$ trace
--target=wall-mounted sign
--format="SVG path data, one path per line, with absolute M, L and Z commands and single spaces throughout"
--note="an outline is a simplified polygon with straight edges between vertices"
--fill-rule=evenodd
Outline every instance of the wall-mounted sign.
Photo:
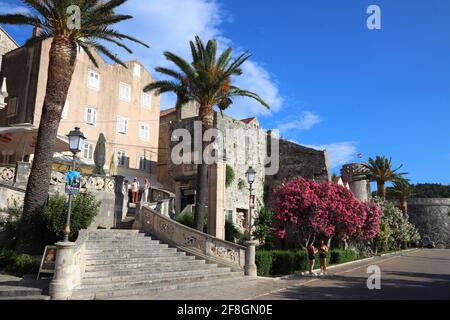
M 57 249 L 56 246 L 46 246 L 44 252 L 40 266 L 39 272 L 37 278 L 38 280 L 41 273 L 49 273 L 53 274 L 55 270 L 55 265 Z
M 80 193 L 81 185 L 81 175 L 79 172 L 75 171 L 69 171 L 66 175 L 66 181 L 65 192 L 70 195 L 76 195 Z

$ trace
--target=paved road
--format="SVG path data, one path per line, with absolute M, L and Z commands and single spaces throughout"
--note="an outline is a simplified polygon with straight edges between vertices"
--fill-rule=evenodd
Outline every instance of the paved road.
M 328 276 L 318 279 L 313 279 L 280 291 L 258 297 L 258 299 L 294 299 L 298 300 L 317 299 L 443 299 L 450 299 L 450 250 L 425 249 L 406 253 L 396 256 L 376 258 L 363 264 L 337 268 L 329 272 Z M 367 290 L 367 265 L 378 265 L 381 270 L 381 290 Z
M 450 299 L 450 250 L 419 250 L 394 256 L 378 257 L 365 261 L 343 266 L 339 266 L 329 270 L 329 276 L 313 278 L 308 276 L 298 276 L 288 280 L 263 278 L 253 281 L 223 285 L 217 287 L 197 288 L 130 297 L 125 299 L 164 300 L 277 300 L 293 299 L 297 300 L 318 299 Z M 378 265 L 381 270 L 381 290 L 367 290 L 367 267 L 371 265 Z

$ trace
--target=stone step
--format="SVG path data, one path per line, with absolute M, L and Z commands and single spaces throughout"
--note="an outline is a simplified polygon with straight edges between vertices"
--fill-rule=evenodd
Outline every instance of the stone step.
M 188 268 L 201 267 L 208 268 L 212 268 L 217 267 L 217 264 L 206 264 L 204 260 L 191 260 L 187 261 L 185 259 L 177 261 L 170 261 L 154 263 L 143 263 L 127 264 L 123 264 L 115 265 L 117 264 L 94 266 L 86 266 L 84 277 L 88 278 L 90 277 L 107 276 L 122 275 L 131 274 L 135 274 L 143 272 L 156 271 L 181 270 Z
M 141 296 L 146 294 L 150 294 L 167 291 L 209 286 L 212 287 L 225 283 L 250 281 L 255 279 L 245 276 L 240 272 L 231 272 L 226 276 L 213 278 L 213 277 L 197 281 L 179 282 L 175 281 L 171 283 L 159 283 L 155 282 L 151 284 L 145 284 L 128 288 L 112 290 L 105 289 L 103 290 L 91 290 L 93 291 L 75 289 L 71 299 L 74 300 L 100 299 L 104 299 L 120 297 L 126 297 Z
M 153 244 L 140 247 L 123 247 L 119 248 L 115 247 L 110 248 L 104 247 L 92 247 L 86 248 L 85 253 L 86 255 L 90 255 L 97 254 L 97 255 L 104 254 L 126 254 L 138 252 L 145 253 L 150 252 L 154 252 L 158 250 L 163 250 L 174 249 L 176 248 L 169 248 L 167 244 Z
M 34 296 L 41 295 L 42 293 L 42 289 L 36 288 L 27 287 L 2 285 L 1 287 L 0 285 L 0 297 L 15 297 Z
M 106 230 L 91 230 L 88 232 L 88 236 L 112 236 L 116 235 L 127 236 L 133 236 L 142 234 L 146 234 L 139 231 L 141 230 L 132 230 L 112 229 L 108 229 Z
M 1 297 L 0 295 L 0 300 L 22 300 L 20 301 L 27 300 L 50 300 L 50 296 L 42 295 L 31 295 L 27 296 L 23 296 L 5 297 Z
M 86 266 L 86 272 L 101 271 L 126 270 L 131 270 L 139 268 L 156 268 L 179 264 L 182 265 L 188 264 L 191 265 L 195 265 L 196 263 L 205 264 L 205 260 L 196 260 L 192 257 L 181 256 L 181 257 L 173 256 L 175 257 L 163 257 L 153 259 L 159 261 L 139 262 L 129 262 L 128 260 L 124 260 L 123 263 L 116 263 L 116 262 L 108 264 L 92 264 Z
M 156 248 L 149 250 L 131 251 L 127 253 L 126 252 L 122 253 L 107 253 L 97 254 L 95 253 L 85 254 L 85 258 L 87 261 L 92 260 L 120 259 L 144 258 L 157 256 L 162 253 L 168 254 L 173 253 L 177 253 L 177 248 Z
M 195 276 L 202 276 L 227 274 L 231 271 L 230 268 L 198 268 L 194 270 L 166 271 L 162 272 L 147 270 L 147 273 L 134 274 L 134 273 L 126 275 L 117 276 L 99 277 L 83 278 L 81 284 L 82 286 L 93 285 L 101 285 L 103 284 L 120 286 L 122 283 L 129 284 L 127 283 L 146 281 L 156 281 L 162 279 L 181 278 Z
M 146 237 L 143 233 L 142 235 L 132 235 L 128 236 L 124 235 L 119 235 L 115 236 L 113 235 L 109 236 L 104 236 L 100 235 L 96 236 L 90 236 L 86 239 L 89 241 L 104 240 L 111 240 L 118 241 L 122 240 L 123 241 L 127 240 L 146 239 L 151 239 L 150 237 Z
M 181 252 L 174 253 L 163 253 L 159 255 L 155 255 L 151 257 L 128 258 L 104 259 L 95 259 L 86 261 L 86 266 L 95 265 L 107 265 L 118 264 L 141 263 L 146 263 L 159 262 L 179 260 L 193 260 L 196 258 L 193 256 L 186 256 Z
M 126 240 L 122 241 L 118 240 L 94 240 L 96 241 L 91 240 L 87 241 L 86 244 L 88 246 L 106 246 L 110 248 L 113 247 L 117 247 L 133 245 L 144 245 L 148 243 L 149 244 L 157 244 L 162 243 L 158 240 L 152 240 L 148 238 L 140 238 L 138 239 Z

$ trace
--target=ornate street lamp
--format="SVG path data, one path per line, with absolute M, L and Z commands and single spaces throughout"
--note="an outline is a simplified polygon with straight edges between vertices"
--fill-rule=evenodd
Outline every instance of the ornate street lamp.
M 246 173 L 248 184 L 249 182 L 249 189 L 250 193 L 249 202 L 249 210 L 248 229 L 248 235 L 250 242 L 252 239 L 252 216 L 253 198 L 252 193 L 253 189 L 252 186 L 255 180 L 256 172 L 251 166 L 250 166 Z
M 72 160 L 72 166 L 71 171 L 75 171 L 76 154 L 81 151 L 81 149 L 86 139 L 81 131 L 79 127 L 75 127 L 75 129 L 71 131 L 67 136 L 69 140 L 69 148 L 73 155 Z M 66 222 L 64 229 L 64 242 L 69 242 L 70 226 L 70 220 L 72 205 L 73 194 L 69 192 L 69 197 L 68 212 Z

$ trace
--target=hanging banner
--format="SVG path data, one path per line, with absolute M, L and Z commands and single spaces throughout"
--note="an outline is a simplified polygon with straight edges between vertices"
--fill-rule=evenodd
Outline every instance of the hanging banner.
M 81 175 L 79 172 L 75 171 L 69 171 L 66 175 L 66 181 L 65 192 L 70 195 L 77 195 L 80 193 L 81 185 Z

